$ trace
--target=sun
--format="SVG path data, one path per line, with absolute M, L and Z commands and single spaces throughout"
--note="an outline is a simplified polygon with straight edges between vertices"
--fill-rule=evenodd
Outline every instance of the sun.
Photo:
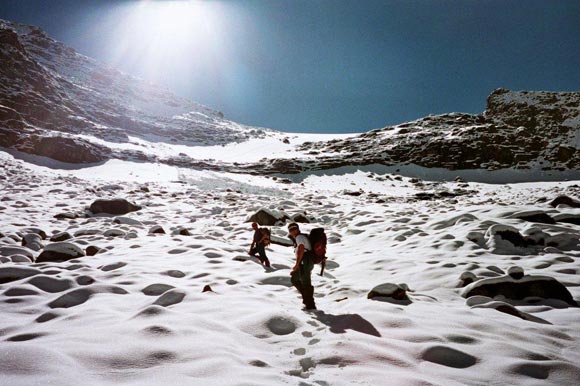
M 193 69 L 199 61 L 221 62 L 226 60 L 224 31 L 226 24 L 223 17 L 227 13 L 221 3 L 217 2 L 195 1 L 142 1 L 123 5 L 115 16 L 117 30 L 115 34 L 119 38 L 112 44 L 113 58 L 113 65 L 122 65 L 128 63 L 133 67 L 141 67 L 141 74 L 149 78 L 156 79 L 167 63 L 183 63 L 184 67 L 191 63 Z

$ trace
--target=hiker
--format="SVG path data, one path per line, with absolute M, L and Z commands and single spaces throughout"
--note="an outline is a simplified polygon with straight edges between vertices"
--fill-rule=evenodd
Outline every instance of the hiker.
M 298 224 L 292 223 L 288 225 L 289 238 L 293 241 L 295 249 L 296 262 L 291 272 L 291 281 L 294 286 L 300 293 L 306 310 L 316 310 L 316 306 L 314 300 L 314 288 L 311 283 L 311 274 L 315 263 L 313 254 L 311 253 L 312 249 L 311 243 L 308 236 L 301 233 Z
M 252 228 L 254 232 L 252 243 L 248 255 L 256 257 L 257 253 L 261 264 L 263 264 L 267 267 L 270 267 L 270 262 L 266 254 L 265 249 L 266 245 L 269 245 L 270 240 L 270 236 L 268 228 L 259 228 L 257 222 L 252 222 Z

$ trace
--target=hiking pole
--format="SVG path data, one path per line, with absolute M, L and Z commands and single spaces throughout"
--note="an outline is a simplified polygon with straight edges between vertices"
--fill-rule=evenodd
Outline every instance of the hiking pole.
M 324 259 L 321 264 L 321 269 L 320 276 L 323 276 L 324 271 L 326 263 L 326 259 Z

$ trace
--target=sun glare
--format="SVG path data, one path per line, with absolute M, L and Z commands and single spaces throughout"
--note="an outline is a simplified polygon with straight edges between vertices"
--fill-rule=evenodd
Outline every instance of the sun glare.
M 190 66 L 192 70 L 199 68 L 212 68 L 227 59 L 224 32 L 224 20 L 225 10 L 222 3 L 201 1 L 141 1 L 134 3 L 125 3 L 115 16 L 118 40 L 112 44 L 112 64 L 124 67 L 123 64 L 128 64 L 133 68 L 139 68 L 142 76 L 155 80 L 160 78 L 160 72 L 179 64 L 184 68 Z

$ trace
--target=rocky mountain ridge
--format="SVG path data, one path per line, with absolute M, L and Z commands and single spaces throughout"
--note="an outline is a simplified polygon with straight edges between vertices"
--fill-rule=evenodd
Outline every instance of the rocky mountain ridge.
M 413 164 L 430 168 L 443 168 L 452 170 L 471 169 L 482 169 L 495 170 L 504 168 L 554 170 L 577 170 L 580 166 L 580 92 L 512 91 L 498 88 L 488 97 L 486 111 L 481 114 L 452 113 L 425 117 L 414 121 L 370 131 L 351 138 L 326 142 L 305 143 L 299 148 L 316 159 L 271 160 L 265 171 L 274 172 L 283 169 L 297 173 L 306 170 L 329 169 L 344 166 L 378 164 L 386 165 Z
M 99 63 L 54 40 L 36 27 L 0 21 L 0 114 L 0 146 L 69 163 L 95 163 L 113 159 L 136 160 L 144 162 L 158 162 L 179 167 L 259 174 L 290 174 L 349 166 L 413 164 L 429 168 L 442 168 L 450 170 L 481 169 L 494 170 L 510 168 L 554 171 L 579 170 L 580 163 L 580 92 L 556 92 L 495 90 L 487 99 L 486 110 L 480 114 L 453 113 L 429 116 L 413 121 L 374 130 L 347 138 L 321 142 L 307 142 L 295 147 L 296 157 L 281 158 L 272 157 L 249 163 L 227 162 L 195 158 L 190 155 L 162 156 L 146 149 L 120 148 L 111 144 L 129 143 L 132 136 L 150 142 L 196 146 L 221 145 L 271 135 L 283 138 L 285 134 L 245 126 L 224 119 L 221 113 L 184 99 Z
M 110 158 L 148 158 L 133 154 L 117 154 L 107 147 L 76 136 L 86 135 L 111 142 L 122 143 L 128 142 L 130 135 L 156 142 L 179 143 L 191 145 L 211 145 L 245 141 L 249 138 L 264 135 L 264 130 L 244 126 L 224 119 L 222 113 L 179 97 L 166 90 L 125 74 L 78 53 L 73 49 L 49 37 L 39 28 L 0 20 L 0 146 L 71 163 L 87 163 L 103 161 Z M 63 146 L 66 151 L 53 151 L 55 143 Z

